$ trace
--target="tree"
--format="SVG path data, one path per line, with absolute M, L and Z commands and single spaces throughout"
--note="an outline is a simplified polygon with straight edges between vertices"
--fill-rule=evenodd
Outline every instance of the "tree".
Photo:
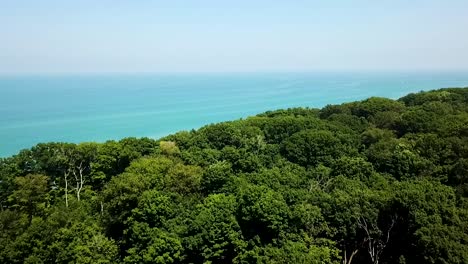
M 283 144 L 283 151 L 285 156 L 291 161 L 303 166 L 314 166 L 320 163 L 329 164 L 331 163 L 333 159 L 345 154 L 347 150 L 346 147 L 339 138 L 330 131 L 322 130 L 305 130 L 295 134 L 286 140 Z
M 378 113 L 385 112 L 401 112 L 405 109 L 405 105 L 401 102 L 385 98 L 377 97 L 372 97 L 367 99 L 360 102 L 352 103 L 350 105 L 352 115 L 361 116 L 369 119 L 370 118 Z
M 112 178 L 101 193 L 102 196 L 105 218 L 108 224 L 109 231 L 115 239 L 122 236 L 122 232 L 125 228 L 124 223 L 130 215 L 132 210 L 136 208 L 138 204 L 138 200 L 145 191 L 152 189 L 160 190 L 164 189 L 166 182 L 165 176 L 174 164 L 173 160 L 163 157 L 155 157 L 151 158 L 142 158 L 131 163 L 124 173 Z
M 207 197 L 202 204 L 197 207 L 192 221 L 188 228 L 188 232 L 186 236 L 185 243 L 188 253 L 188 258 L 195 263 L 231 263 L 237 254 L 244 247 L 244 243 L 240 227 L 235 216 L 238 205 L 234 196 L 219 194 L 214 194 Z
M 155 263 L 159 264 L 178 263 L 182 260 L 182 247 L 180 239 L 176 235 L 157 228 L 149 228 L 143 223 L 139 223 L 134 226 L 132 226 L 135 242 L 127 252 L 127 255 L 124 259 L 124 263 Z
M 64 188 L 65 196 L 65 202 L 67 209 L 69 205 L 68 200 L 68 186 L 69 178 L 71 175 L 73 168 L 71 158 L 76 147 L 74 144 L 63 144 L 58 150 L 55 156 L 54 163 L 55 163 L 55 167 L 63 174 Z
M 464 242 L 468 241 L 468 235 L 466 231 L 468 227 L 468 212 L 466 206 L 460 206 L 454 190 L 450 187 L 438 183 L 425 180 L 412 180 L 414 181 L 395 182 L 395 208 L 392 210 L 406 213 L 401 215 L 407 223 L 408 237 L 399 244 L 395 246 L 400 249 L 407 249 L 404 256 L 409 263 L 466 263 L 468 260 L 468 245 Z
M 126 220 L 129 222 L 134 221 L 146 223 L 151 227 L 164 227 L 167 221 L 172 218 L 175 217 L 177 205 L 173 201 L 173 197 L 153 189 L 143 192 L 138 201 L 138 206 L 132 210 L 132 216 Z
M 358 180 L 352 180 L 340 176 L 335 178 L 333 182 L 329 187 L 329 196 L 327 196 L 325 208 L 327 221 L 335 228 L 335 238 L 338 242 L 343 253 L 343 264 L 350 264 L 356 257 L 360 257 L 360 261 L 365 259 L 362 255 L 358 255 L 362 249 L 366 250 L 372 263 L 378 263 L 386 247 L 391 242 L 394 224 L 398 216 L 386 214 L 386 210 L 390 204 L 392 192 L 387 189 L 370 189 Z
M 92 169 L 92 165 L 97 156 L 98 147 L 96 143 L 82 143 L 77 145 L 73 144 L 64 144 L 59 145 L 55 152 L 51 162 L 63 176 L 66 208 L 68 205 L 68 189 L 70 177 L 73 177 L 75 181 L 75 191 L 78 202 L 81 200 L 81 193 L 86 183 L 91 181 L 90 176 Z
M 239 197 L 240 219 L 239 221 L 244 235 L 251 238 L 257 235 L 264 241 L 270 241 L 273 239 L 278 238 L 281 233 L 285 232 L 288 225 L 289 213 L 290 215 L 289 209 L 282 195 L 264 186 L 247 185 L 247 187 L 240 190 Z
M 78 222 L 67 228 L 60 228 L 54 237 L 54 241 L 50 246 L 50 251 L 55 252 L 54 263 L 76 263 L 85 264 L 98 263 L 102 264 L 109 263 L 115 263 L 118 256 L 118 248 L 113 240 L 109 239 L 102 234 L 98 226 L 91 222 L 78 223 Z
M 0 212 L 8 208 L 8 199 L 14 190 L 14 180 L 15 176 L 19 176 L 20 170 L 17 163 L 16 163 L 14 158 L 0 158 Z
M 174 223 L 171 222 L 177 215 L 179 207 L 174 196 L 157 190 L 152 189 L 144 192 L 139 199 L 137 207 L 131 211 L 131 216 L 125 220 L 125 224 L 128 228 L 124 232 L 124 237 L 123 241 L 125 248 L 128 248 L 124 260 L 127 263 L 175 263 L 182 259 L 182 242 L 178 235 L 166 229 L 171 228 Z
M 171 141 L 160 141 L 160 143 L 159 147 L 161 151 L 161 153 L 168 156 L 172 156 L 180 153 L 180 151 L 175 142 Z
M 226 162 L 218 162 L 211 165 L 204 170 L 201 180 L 201 188 L 205 194 L 215 193 L 222 192 L 222 187 L 226 184 L 233 173 L 232 168 L 230 164 Z
M 29 223 L 31 223 L 33 216 L 39 214 L 45 207 L 46 197 L 48 189 L 48 177 L 43 175 L 35 175 L 29 174 L 23 177 L 16 177 L 14 181 L 16 186 L 15 190 L 10 197 L 15 203 L 19 208 L 20 211 L 24 211 L 28 215 Z
M 167 175 L 166 182 L 167 189 L 173 192 L 177 192 L 183 194 L 188 194 L 198 192 L 200 188 L 200 184 L 202 172 L 201 168 L 197 166 L 187 165 L 183 165 L 179 163 L 170 168 Z
M 355 179 L 370 185 L 371 184 L 376 183 L 375 177 L 373 177 L 376 173 L 374 170 L 372 163 L 368 162 L 363 158 L 359 157 L 348 157 L 344 156 L 336 160 L 332 166 L 331 175 L 336 177 L 340 175 L 344 176 L 348 178 Z

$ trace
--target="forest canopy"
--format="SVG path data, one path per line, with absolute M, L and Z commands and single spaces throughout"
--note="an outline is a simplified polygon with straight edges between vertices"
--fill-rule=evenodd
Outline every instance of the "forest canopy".
M 0 161 L 0 263 L 345 263 L 468 263 L 468 88 L 449 88 L 410 94 L 396 100 L 374 97 L 362 101 L 326 106 L 321 109 L 297 108 L 270 111 L 244 119 L 208 125 L 197 130 L 182 131 L 157 140 L 146 138 L 130 138 L 102 143 L 41 143 Z

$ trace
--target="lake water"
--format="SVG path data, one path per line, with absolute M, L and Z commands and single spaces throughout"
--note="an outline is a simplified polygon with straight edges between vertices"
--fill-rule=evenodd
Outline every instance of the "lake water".
M 363 99 L 372 96 L 398 98 L 408 93 L 445 87 L 455 87 L 468 86 L 468 73 L 428 73 L 317 73 L 185 74 L 131 75 L 10 76 L 0 77 L 0 157 L 16 154 L 21 148 L 28 148 L 39 142 L 60 141 L 74 142 L 93 141 L 103 141 L 131 136 L 140 137 L 144 136 L 157 138 L 181 130 L 197 128 L 210 123 L 236 119 L 275 109 L 301 106 L 316 107 Z

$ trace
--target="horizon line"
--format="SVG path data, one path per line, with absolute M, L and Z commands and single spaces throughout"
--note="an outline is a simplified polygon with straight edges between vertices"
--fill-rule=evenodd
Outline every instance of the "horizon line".
M 266 70 L 244 71 L 239 71 L 235 70 L 231 71 L 159 71 L 67 71 L 59 72 L 61 71 L 39 72 L 41 71 L 33 72 L 0 72 L 0 77 L 19 76 L 59 76 L 82 75 L 96 76 L 117 75 L 168 75 L 191 74 L 215 74 L 213 75 L 222 74 L 274 74 L 278 73 L 285 74 L 295 74 L 340 73 L 346 74 L 347 73 L 394 73 L 398 74 L 413 73 L 468 73 L 468 69 L 341 69 L 329 70 L 325 69 L 321 70 L 315 69 L 317 70 Z

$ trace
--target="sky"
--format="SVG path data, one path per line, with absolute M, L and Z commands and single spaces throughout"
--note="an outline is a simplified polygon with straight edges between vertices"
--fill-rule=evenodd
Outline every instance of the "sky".
M 464 0 L 391 0 L 329 0 L 325 1 L 285 0 L 173 0 L 161 1 L 153 0 L 0 0 L 0 74 L 48 73 L 119 73 L 162 72 L 235 72 L 280 71 L 406 71 L 432 70 L 468 71 L 468 1 Z

